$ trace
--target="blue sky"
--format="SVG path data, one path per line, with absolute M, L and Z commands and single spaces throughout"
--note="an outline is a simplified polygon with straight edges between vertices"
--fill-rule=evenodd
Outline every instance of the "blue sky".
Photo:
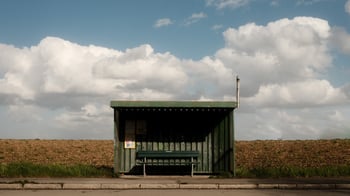
M 152 0 L 147 1 L 43 0 L 0 0 L 0 91 L 0 113 L 1 119 L 0 138 L 112 138 L 111 110 L 107 107 L 110 99 L 220 100 L 233 99 L 234 95 L 232 91 L 233 80 L 232 73 L 240 75 L 242 80 L 242 107 L 238 110 L 237 139 L 312 139 L 338 137 L 349 137 L 350 125 L 347 121 L 349 115 L 350 79 L 350 2 L 346 0 L 197 0 L 188 1 Z M 84 86 L 85 80 L 91 81 L 91 89 Z M 331 122 L 326 126 L 320 126 L 324 120 Z
M 271 21 L 283 18 L 292 18 L 298 16 L 306 16 L 317 17 L 327 20 L 331 26 L 341 26 L 350 31 L 350 19 L 344 9 L 345 1 L 339 0 L 304 1 L 282 0 L 278 1 L 264 0 L 254 0 L 248 1 L 247 5 L 237 8 L 218 8 L 208 5 L 204 0 L 180 1 L 159 0 L 143 1 L 123 1 L 105 0 L 100 2 L 92 0 L 59 1 L 55 0 L 32 0 L 28 1 L 14 0 L 2 0 L 0 10 L 1 42 L 15 45 L 19 47 L 36 45 L 43 38 L 47 36 L 55 36 L 86 45 L 92 44 L 122 50 L 147 43 L 152 45 L 158 51 L 163 52 L 168 51 L 181 58 L 190 58 L 197 59 L 207 55 L 211 55 L 224 44 L 221 32 L 228 27 L 238 27 L 247 23 L 253 22 L 259 25 L 264 25 Z M 184 25 L 185 21 L 194 13 L 203 13 L 207 16 L 192 25 Z M 168 18 L 175 22 L 171 25 L 161 28 L 154 28 L 155 21 L 161 18 Z M 216 25 L 221 25 L 218 30 L 211 29 Z M 277 2 L 275 6 L 270 2 Z

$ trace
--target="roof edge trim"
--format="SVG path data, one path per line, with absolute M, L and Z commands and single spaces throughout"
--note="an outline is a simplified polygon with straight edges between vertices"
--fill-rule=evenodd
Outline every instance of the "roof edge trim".
M 237 107 L 237 102 L 231 101 L 111 101 L 110 106 L 113 108 L 231 108 L 233 109 Z

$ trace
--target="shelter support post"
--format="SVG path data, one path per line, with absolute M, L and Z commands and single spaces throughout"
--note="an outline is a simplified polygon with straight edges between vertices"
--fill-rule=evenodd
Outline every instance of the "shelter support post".
M 119 148 L 120 143 L 119 138 L 119 113 L 115 108 L 114 111 L 114 172 L 115 174 L 119 174 L 119 165 L 120 167 L 119 160 L 120 162 L 119 154 L 120 156 L 119 150 L 120 146 Z
M 234 124 L 234 111 L 233 109 L 230 113 L 229 133 L 229 137 L 230 153 L 229 157 L 230 161 L 229 160 L 230 166 L 230 172 L 232 172 L 234 176 L 236 176 L 235 159 L 235 141 Z

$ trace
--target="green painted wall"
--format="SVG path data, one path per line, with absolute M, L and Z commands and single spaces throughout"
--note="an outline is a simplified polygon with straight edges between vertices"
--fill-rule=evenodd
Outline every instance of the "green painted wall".
M 147 109 L 137 110 L 136 109 L 115 109 L 115 127 L 118 133 L 116 137 L 115 152 L 115 167 L 119 167 L 115 171 L 121 173 L 129 173 L 138 172 L 136 165 L 136 152 L 139 150 L 150 150 L 159 151 L 163 150 L 186 151 L 199 151 L 200 155 L 198 159 L 199 163 L 195 168 L 195 173 L 213 173 L 233 171 L 233 141 L 234 137 L 233 122 L 233 109 Z M 125 140 L 130 140 L 130 133 L 135 135 L 131 140 L 135 140 L 135 148 L 125 148 Z M 159 160 L 172 165 L 183 160 L 175 160 L 171 161 L 165 160 Z

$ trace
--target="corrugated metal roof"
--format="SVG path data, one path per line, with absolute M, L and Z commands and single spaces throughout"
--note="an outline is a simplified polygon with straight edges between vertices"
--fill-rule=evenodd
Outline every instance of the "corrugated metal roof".
M 229 101 L 111 101 L 110 107 L 115 108 L 220 108 L 233 109 L 237 107 L 237 102 Z

